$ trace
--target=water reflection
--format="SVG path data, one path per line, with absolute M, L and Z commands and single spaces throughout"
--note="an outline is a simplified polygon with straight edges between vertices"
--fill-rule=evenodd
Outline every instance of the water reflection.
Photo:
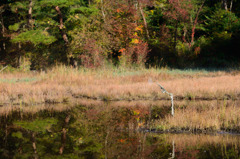
M 66 106 L 62 106 L 55 109 L 49 106 L 45 106 L 37 111 L 22 111 L 22 109 L 16 109 L 7 115 L 1 115 L 0 132 L 0 158 L 88 158 L 92 159 L 97 158 L 111 159 L 120 158 L 124 159 L 131 158 L 154 158 L 211 158 L 239 158 L 240 142 L 240 137 L 236 135 L 203 135 L 181 134 L 168 134 L 148 133 L 144 130 L 151 127 L 151 120 L 164 118 L 164 115 L 157 113 L 152 113 L 149 106 L 141 106 L 136 104 L 132 107 L 126 106 L 121 102 L 121 106 L 110 106 L 107 104 L 97 105 L 89 103 L 72 107 Z M 167 108 L 161 107 L 161 112 L 166 111 Z
M 233 135 L 229 134 L 221 135 L 217 134 L 213 135 L 185 134 L 169 134 L 171 135 L 166 135 L 166 140 L 169 144 L 172 140 L 174 144 L 175 153 L 175 157 L 178 158 L 202 158 L 206 159 L 211 158 L 239 158 L 240 156 L 239 152 L 240 148 L 240 136 L 238 135 Z

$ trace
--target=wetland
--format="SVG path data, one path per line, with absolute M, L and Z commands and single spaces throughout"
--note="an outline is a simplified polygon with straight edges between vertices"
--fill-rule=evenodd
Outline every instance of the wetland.
M 97 158 L 181 158 L 240 158 L 239 111 L 239 101 L 183 101 L 175 102 L 175 116 L 171 116 L 170 101 L 159 101 L 105 102 L 93 100 L 79 100 L 73 105 L 70 104 L 40 105 L 20 107 L 15 105 L 8 109 L 4 107 L 0 108 L 1 115 L 0 134 L 0 158 Z M 212 113 L 218 109 L 223 113 L 218 115 Z M 234 117 L 232 113 L 236 113 Z M 235 110 L 232 112 L 228 111 Z
M 125 70 L 117 69 L 74 69 L 63 66 L 59 66 L 44 72 L 1 72 L 0 81 L 0 158 L 94 158 L 167 158 L 240 158 L 240 91 L 240 71 L 217 71 L 195 70 L 189 71 L 160 69 Z M 169 96 L 163 93 L 157 83 L 161 84 L 167 91 L 173 93 L 174 109 L 174 116 L 171 115 L 171 101 Z

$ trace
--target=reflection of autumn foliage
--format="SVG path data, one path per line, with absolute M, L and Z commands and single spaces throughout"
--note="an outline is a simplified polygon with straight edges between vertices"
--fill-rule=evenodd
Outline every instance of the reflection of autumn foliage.
M 117 142 L 115 142 L 115 146 L 112 146 L 110 150 L 109 151 L 113 152 L 107 157 L 112 158 L 119 158 L 123 159 L 128 158 L 146 158 L 150 157 L 152 152 L 157 148 L 157 144 L 154 143 L 154 142 L 151 144 L 146 143 L 148 142 L 145 134 L 137 133 L 130 135 L 127 133 L 120 133 L 123 135 L 117 135 L 113 137 L 116 138 L 117 138 Z
M 95 137 L 94 140 L 99 140 L 99 137 L 106 139 L 103 141 L 106 145 L 102 151 L 106 151 L 105 155 L 106 154 L 108 158 L 132 158 L 149 157 L 158 145 L 154 143 L 149 146 L 147 137 L 145 133 L 139 133 L 138 131 L 130 129 L 129 125 L 133 124 L 134 122 L 137 127 L 137 119 L 144 121 L 147 115 L 148 117 L 148 107 L 144 107 L 140 105 L 135 107 L 134 104 L 131 108 L 123 106 L 121 107 L 107 107 L 109 108 L 90 106 L 85 109 L 82 113 L 85 114 L 82 119 L 81 123 L 88 124 L 88 129 L 87 134 L 94 134 Z M 81 140 L 84 144 L 85 139 L 83 136 Z M 104 136 L 104 134 L 105 133 L 108 135 Z M 77 113 L 77 115 L 81 114 L 81 113 Z
M 187 149 L 183 150 L 180 149 L 179 151 L 178 148 L 175 152 L 176 155 L 178 159 L 194 159 L 198 157 L 199 151 L 200 150 L 189 149 L 188 151 Z
M 157 149 L 162 149 L 162 147 L 167 147 L 163 144 L 158 144 L 163 142 L 156 138 L 148 137 L 147 133 L 142 133 L 137 130 L 139 121 L 145 124 L 147 122 L 149 113 L 149 107 L 146 107 L 141 104 L 136 104 L 138 105 L 112 107 L 98 106 L 89 106 L 86 108 L 81 107 L 84 115 L 82 117 L 80 112 L 76 113 L 77 117 L 77 120 L 81 119 L 81 124 L 87 124 L 87 135 L 82 137 L 80 141 L 83 146 L 87 140 L 86 136 L 88 137 L 90 134 L 94 136 L 94 140 L 105 144 L 102 150 L 108 158 L 123 158 L 121 159 L 130 158 L 147 158 L 151 156 L 157 152 L 154 151 L 160 151 Z M 82 130 L 84 126 L 81 125 L 79 130 Z M 135 124 L 135 127 L 130 126 Z M 163 149 L 167 151 L 169 149 Z M 77 139 L 79 140 L 79 136 Z
M 86 115 L 87 119 L 92 120 L 97 120 L 98 119 L 99 111 L 100 110 L 94 109 L 89 109 L 86 111 Z

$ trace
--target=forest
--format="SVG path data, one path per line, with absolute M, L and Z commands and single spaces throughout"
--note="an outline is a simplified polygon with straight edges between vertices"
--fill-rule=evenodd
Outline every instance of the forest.
M 240 50 L 240 1 L 236 0 L 122 0 L 1 0 L 0 5 L 0 68 L 6 66 L 23 70 L 39 70 L 57 64 L 71 65 L 74 67 L 80 67 L 93 68 L 105 66 L 130 67 L 134 66 L 147 67 L 194 68 L 204 68 L 208 67 L 217 68 L 235 68 L 240 66 L 240 55 L 238 51 Z

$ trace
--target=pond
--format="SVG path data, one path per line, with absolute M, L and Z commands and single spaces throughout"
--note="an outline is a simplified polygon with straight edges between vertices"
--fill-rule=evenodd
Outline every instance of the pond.
M 108 159 L 113 159 L 117 158 L 122 159 L 155 158 L 207 158 L 240 158 L 240 135 L 232 133 L 220 132 L 214 132 L 205 134 L 201 133 L 191 133 L 181 132 L 170 133 L 159 131 L 155 131 L 155 121 L 158 120 L 158 123 L 165 118 L 169 118 L 170 110 L 168 108 L 169 104 L 162 105 L 151 102 L 144 103 L 140 101 L 136 103 L 126 102 L 112 103 L 83 101 L 70 105 L 54 105 L 32 106 L 17 106 L 1 107 L 0 140 L 0 158 L 71 158 Z M 183 104 L 177 103 L 176 107 L 182 110 Z

